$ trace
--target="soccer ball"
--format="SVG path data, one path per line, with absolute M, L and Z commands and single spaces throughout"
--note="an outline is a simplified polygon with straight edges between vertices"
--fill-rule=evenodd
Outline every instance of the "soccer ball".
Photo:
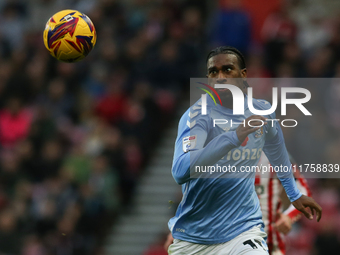
M 84 14 L 75 10 L 64 10 L 55 14 L 47 21 L 43 36 L 45 46 L 53 57 L 61 61 L 70 63 L 79 61 L 87 56 L 94 46 L 96 42 L 96 30 L 91 20 Z

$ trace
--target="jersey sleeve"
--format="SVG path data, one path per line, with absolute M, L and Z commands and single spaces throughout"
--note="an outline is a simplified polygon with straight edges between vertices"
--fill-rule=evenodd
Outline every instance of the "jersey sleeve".
M 292 171 L 292 167 L 286 147 L 282 131 L 280 126 L 276 121 L 268 122 L 267 126 L 265 130 L 266 134 L 266 140 L 263 149 L 272 166 L 277 169 L 276 173 L 283 186 L 290 201 L 292 202 L 296 200 L 302 196 L 302 194 L 299 190 L 296 184 Z M 274 120 L 276 116 L 273 112 L 268 118 Z
M 213 165 L 232 149 L 241 145 L 236 134 L 236 131 L 226 132 L 216 137 L 207 143 L 206 143 L 211 123 L 209 121 L 209 115 L 202 116 L 198 111 L 193 112 L 189 109 L 182 117 L 179 124 L 177 137 L 175 145 L 175 151 L 173 160 L 172 171 L 173 177 L 178 184 L 182 184 L 188 182 L 190 179 L 190 169 L 192 169 L 196 166 L 208 166 Z

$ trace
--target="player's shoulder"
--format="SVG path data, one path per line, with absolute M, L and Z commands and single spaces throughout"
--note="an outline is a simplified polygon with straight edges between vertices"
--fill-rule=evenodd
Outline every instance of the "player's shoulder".
M 263 99 L 256 99 L 254 98 L 252 99 L 253 107 L 257 110 L 263 111 L 271 109 L 272 105 L 267 101 Z M 268 115 L 266 116 L 271 119 L 275 119 L 276 117 L 275 110 L 274 112 Z
M 263 99 L 256 99 L 254 98 L 252 99 L 254 108 L 258 110 L 267 110 L 271 108 L 271 104 L 267 101 Z
M 207 107 L 207 114 L 202 115 L 202 103 L 200 98 L 199 100 L 195 102 L 192 106 L 190 106 L 182 116 L 180 120 L 180 127 L 184 127 L 186 125 L 190 128 L 198 122 L 199 120 L 208 118 L 211 110 L 211 108 L 208 104 Z

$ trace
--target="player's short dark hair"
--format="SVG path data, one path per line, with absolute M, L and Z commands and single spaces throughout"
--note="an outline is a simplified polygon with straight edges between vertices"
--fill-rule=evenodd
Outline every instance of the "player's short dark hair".
M 245 59 L 243 55 L 239 50 L 234 47 L 230 46 L 220 46 L 210 51 L 207 57 L 206 62 L 212 57 L 221 54 L 231 54 L 235 55 L 238 59 L 239 65 L 241 69 L 242 69 L 246 68 Z

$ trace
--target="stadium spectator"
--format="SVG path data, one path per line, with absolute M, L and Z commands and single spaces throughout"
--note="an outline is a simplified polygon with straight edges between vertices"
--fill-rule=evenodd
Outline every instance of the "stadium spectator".
M 14 146 L 17 142 L 24 139 L 28 136 L 31 123 L 32 119 L 32 115 L 27 109 L 23 108 L 21 99 L 17 97 L 12 97 L 7 100 L 6 108 L 0 111 L 0 142 L 3 147 L 6 148 Z

